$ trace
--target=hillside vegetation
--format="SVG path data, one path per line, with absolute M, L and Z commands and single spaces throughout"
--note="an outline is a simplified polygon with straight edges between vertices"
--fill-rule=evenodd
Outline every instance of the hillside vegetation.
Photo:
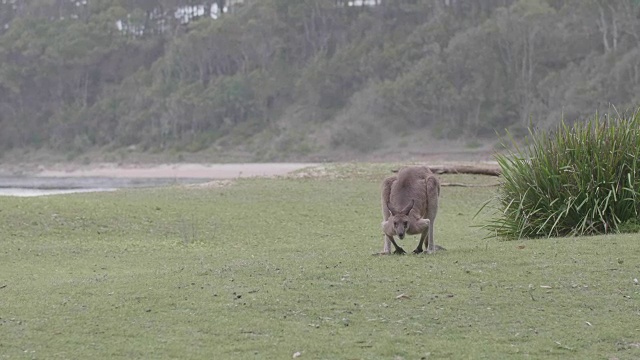
M 563 119 L 569 123 L 582 119 L 596 111 L 626 110 L 640 104 L 640 6 L 638 0 L 393 0 L 354 1 L 334 0 L 263 0 L 225 1 L 161 0 L 157 1 L 91 0 L 18 0 L 0 2 L 0 155 L 33 150 L 62 154 L 70 159 L 89 152 L 118 154 L 132 151 L 149 154 L 204 153 L 224 159 L 234 156 L 253 161 L 331 158 L 337 154 L 360 156 L 385 148 L 406 147 L 430 149 L 427 140 L 456 141 L 470 147 L 491 142 L 505 128 L 518 137 L 530 124 L 538 128 L 554 127 Z

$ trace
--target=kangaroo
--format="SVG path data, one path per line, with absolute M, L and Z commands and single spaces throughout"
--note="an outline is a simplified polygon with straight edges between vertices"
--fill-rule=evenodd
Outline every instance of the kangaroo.
M 384 235 L 384 247 L 381 255 L 390 254 L 391 243 L 395 249 L 394 254 L 403 254 L 407 253 L 394 241 L 394 235 L 401 239 L 408 235 L 421 234 L 419 243 L 413 253 L 418 254 L 423 252 L 423 243 L 427 254 L 431 254 L 437 250 L 444 250 L 444 248 L 435 245 L 433 236 L 434 224 L 438 208 L 438 198 L 440 191 L 440 183 L 436 176 L 426 167 L 404 167 L 396 175 L 386 178 L 382 185 L 382 213 L 383 217 L 382 228 Z

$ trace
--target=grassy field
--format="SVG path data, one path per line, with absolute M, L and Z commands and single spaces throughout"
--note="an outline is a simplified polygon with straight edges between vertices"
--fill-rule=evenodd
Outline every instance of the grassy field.
M 0 359 L 110 359 L 155 358 L 208 359 L 288 359 L 299 353 L 299 359 L 543 358 L 610 359 L 640 358 L 640 286 L 633 281 L 640 276 L 640 243 L 637 235 L 506 241 L 490 237 L 479 227 L 489 214 L 474 215 L 496 188 L 443 187 L 435 241 L 449 250 L 430 255 L 371 256 L 382 248 L 378 187 L 393 165 L 337 165 L 314 177 L 240 180 L 223 187 L 177 187 L 31 198 L 0 198 Z M 441 182 L 484 183 L 497 181 L 493 178 L 443 174 Z M 400 242 L 407 251 L 414 248 L 419 238 L 412 236 Z

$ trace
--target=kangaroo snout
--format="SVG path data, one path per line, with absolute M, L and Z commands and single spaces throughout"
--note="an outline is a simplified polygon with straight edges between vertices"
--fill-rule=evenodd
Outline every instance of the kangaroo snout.
M 405 227 L 402 223 L 400 223 L 396 225 L 395 230 L 396 235 L 402 240 L 405 236 L 407 231 Z

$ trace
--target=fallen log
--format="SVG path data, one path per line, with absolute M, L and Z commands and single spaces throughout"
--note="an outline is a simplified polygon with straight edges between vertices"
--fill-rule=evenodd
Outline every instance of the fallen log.
M 478 175 L 499 176 L 501 175 L 501 171 L 500 167 L 496 166 L 485 166 L 463 165 L 453 165 L 449 166 L 439 165 L 434 166 L 427 166 L 431 171 L 437 174 L 474 174 Z M 398 168 L 391 171 L 394 172 L 398 172 Z
M 437 174 L 472 174 L 494 176 L 501 176 L 501 169 L 498 167 L 474 166 L 466 165 L 456 165 L 454 166 L 429 166 L 429 169 L 433 172 Z
M 500 186 L 500 184 L 499 183 L 489 184 L 474 184 L 454 183 L 450 183 L 445 182 L 441 183 L 441 186 L 446 187 L 493 187 Z

